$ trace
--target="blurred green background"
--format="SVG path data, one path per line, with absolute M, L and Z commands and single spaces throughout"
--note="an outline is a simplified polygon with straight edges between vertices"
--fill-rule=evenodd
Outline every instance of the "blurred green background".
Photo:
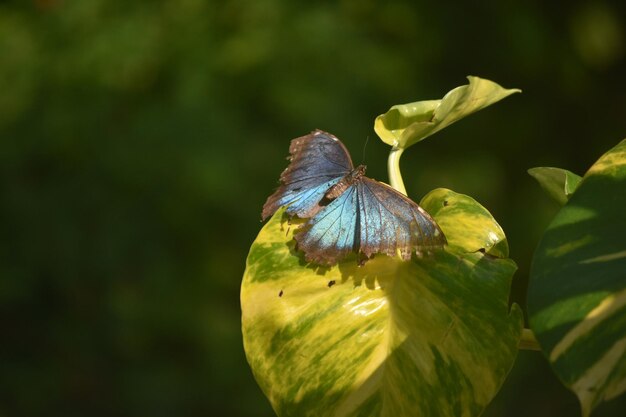
M 525 172 L 533 166 L 560 166 L 582 174 L 600 155 L 626 136 L 626 21 L 623 1 L 503 1 L 493 5 L 448 2 L 347 0 L 318 2 L 277 0 L 238 1 L 0 0 L 0 225 L 0 416 L 273 416 L 272 410 L 253 380 L 242 350 L 238 291 L 248 249 L 260 227 L 260 210 L 286 164 L 289 140 L 318 128 L 334 133 L 346 143 L 356 163 L 365 158 L 369 176 L 385 181 L 387 148 L 373 133 L 373 119 L 394 104 L 439 98 L 474 74 L 523 91 L 450 127 L 407 151 L 401 164 L 408 193 L 417 201 L 432 188 L 445 187 L 474 196 L 494 214 L 508 235 L 512 258 L 519 264 L 511 300 L 524 304 L 530 259 L 542 233 L 557 209 Z M 524 351 L 486 416 L 575 416 L 579 410 L 575 397 L 562 387 L 539 353 Z M 602 406 L 595 416 L 623 416 L 624 399 Z

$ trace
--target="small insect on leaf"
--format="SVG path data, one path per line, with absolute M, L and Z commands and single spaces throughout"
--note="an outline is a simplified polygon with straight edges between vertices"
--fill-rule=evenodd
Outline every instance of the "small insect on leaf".
M 336 282 L 335 280 L 331 280 L 328 282 L 328 286 L 329 288 L 333 286 L 333 284 L 334 286 Z

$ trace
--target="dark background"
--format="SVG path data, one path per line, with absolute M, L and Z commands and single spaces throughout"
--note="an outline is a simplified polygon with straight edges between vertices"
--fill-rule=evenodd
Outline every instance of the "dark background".
M 525 91 L 457 123 L 407 151 L 401 163 L 408 194 L 416 200 L 435 187 L 445 187 L 473 196 L 491 211 L 507 233 L 513 259 L 519 264 L 511 299 L 524 305 L 530 256 L 557 208 L 525 172 L 533 166 L 560 166 L 581 174 L 604 152 L 626 136 L 626 21 L 621 1 L 501 1 L 494 5 L 423 1 L 250 1 L 0 0 L 0 416 L 273 416 L 271 408 L 254 382 L 243 353 L 240 330 L 239 286 L 248 249 L 260 227 L 260 210 L 285 166 L 289 140 L 320 127 L 344 140 L 356 163 L 361 162 L 365 140 L 370 138 L 365 154 L 369 176 L 386 181 L 387 148 L 373 133 L 373 119 L 394 104 L 442 97 L 448 90 L 466 83 L 465 75 L 477 75 Z M 562 387 L 539 353 L 523 351 L 501 392 L 486 412 L 486 416 L 576 416 L 579 410 L 575 396 Z M 601 407 L 596 416 L 622 416 L 624 400 Z

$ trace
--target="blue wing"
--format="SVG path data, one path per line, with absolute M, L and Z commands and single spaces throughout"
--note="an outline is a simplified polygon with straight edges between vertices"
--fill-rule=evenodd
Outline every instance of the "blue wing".
M 358 236 L 357 232 L 359 211 L 357 189 L 353 185 L 303 225 L 294 236 L 298 244 L 298 248 L 304 251 L 307 261 L 329 265 L 334 264 L 355 250 L 358 246 Z
M 334 136 L 319 129 L 305 136 L 293 139 L 290 145 L 290 163 L 280 176 L 281 186 L 267 200 L 263 208 L 262 217 L 266 219 L 282 206 L 287 206 L 286 211 L 289 216 L 296 215 L 303 218 L 311 217 L 323 207 L 318 204 L 327 190 L 338 182 L 354 168 L 347 150 L 343 144 Z
M 446 242 L 445 236 L 431 216 L 411 200 L 387 185 L 365 177 L 361 177 L 341 195 L 307 221 L 295 235 L 298 246 L 305 254 L 307 261 L 328 265 L 333 265 L 353 252 L 361 254 L 368 258 L 377 253 L 382 253 L 394 257 L 399 255 L 404 260 L 410 259 L 413 252 L 425 252 L 442 247 Z
M 358 197 L 359 221 L 359 251 L 369 258 L 376 253 L 383 253 L 390 256 L 399 255 L 402 259 L 409 260 L 414 251 L 423 252 L 442 247 L 446 242 L 445 236 L 430 215 L 410 199 L 389 186 L 366 177 L 362 177 L 355 185 Z

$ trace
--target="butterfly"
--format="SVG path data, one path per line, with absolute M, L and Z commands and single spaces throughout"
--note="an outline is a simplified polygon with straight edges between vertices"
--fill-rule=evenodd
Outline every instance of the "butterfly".
M 352 253 L 357 254 L 362 263 L 377 253 L 400 257 L 404 260 L 409 260 L 414 252 L 420 253 L 443 247 L 446 243 L 446 237 L 431 216 L 414 202 L 388 185 L 364 176 L 366 168 L 363 164 L 355 168 L 346 148 L 338 138 L 319 129 L 309 134 L 292 140 L 290 144 L 290 163 L 280 176 L 281 186 L 267 199 L 262 212 L 263 221 L 274 214 L 279 208 L 285 207 L 286 216 L 307 219 L 294 233 L 298 250 L 303 250 L 306 261 L 324 265 L 333 265 Z

